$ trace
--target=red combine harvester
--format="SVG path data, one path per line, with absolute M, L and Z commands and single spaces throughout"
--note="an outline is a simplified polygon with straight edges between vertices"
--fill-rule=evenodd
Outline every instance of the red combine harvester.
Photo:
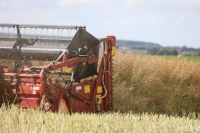
M 112 110 L 112 59 L 115 54 L 116 39 L 115 36 L 108 36 L 105 38 L 99 40 L 86 31 L 86 27 L 76 26 L 37 25 L 0 24 L 0 102 L 0 106 L 4 103 L 10 103 L 19 104 L 21 108 L 25 109 L 29 107 L 37 108 L 40 107 L 46 111 L 61 112 L 65 113 L 70 112 L 98 112 Z M 102 51 L 101 58 L 99 58 L 99 51 L 101 45 Z M 73 37 L 70 35 L 74 33 Z

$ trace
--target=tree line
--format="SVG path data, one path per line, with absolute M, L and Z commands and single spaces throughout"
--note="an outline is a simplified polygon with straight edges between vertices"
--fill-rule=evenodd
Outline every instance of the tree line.
M 178 51 L 176 49 L 172 49 L 162 48 L 163 49 L 156 48 L 152 48 L 154 49 L 149 49 L 148 52 L 148 54 L 155 55 L 170 55 L 177 56 L 178 55 Z

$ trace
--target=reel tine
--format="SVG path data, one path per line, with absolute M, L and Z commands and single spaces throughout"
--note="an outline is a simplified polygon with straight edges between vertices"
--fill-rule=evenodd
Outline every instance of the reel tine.
M 39 38 L 40 40 L 42 33 L 42 28 L 41 31 Z
M 14 33 L 14 29 L 13 27 L 13 31 L 10 38 L 10 46 L 12 41 L 11 38 L 13 37 Z
M 24 29 L 24 36 L 25 38 L 26 27 Z
M 2 27 L 2 39 L 4 34 L 3 32 L 4 28 L 5 27 Z
M 63 30 L 62 28 L 61 34 L 61 38 L 62 40 L 62 36 Z M 60 45 L 61 47 L 61 44 Z
M 34 39 L 35 39 L 37 28 L 35 28 L 35 30 Z
M 4 27 L 2 27 L 2 39 L 4 36 Z M 3 43 L 3 42 L 6 40 L 2 40 L 2 45 Z
M 45 47 L 46 45 L 46 40 L 48 29 L 48 27 L 46 31 L 45 42 Z
M 53 28 L 51 39 L 53 38 L 53 34 L 54 30 Z M 54 47 L 54 40 L 52 43 Z
M 58 28 L 57 41 L 59 38 L 59 30 L 61 29 Z
M 30 40 L 31 38 L 31 32 L 32 28 L 30 28 Z

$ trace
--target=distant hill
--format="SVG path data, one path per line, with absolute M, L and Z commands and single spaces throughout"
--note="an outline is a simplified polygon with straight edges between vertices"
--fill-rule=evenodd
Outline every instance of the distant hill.
M 167 46 L 168 47 L 164 47 L 157 43 L 146 42 L 140 41 L 122 40 L 117 40 L 116 45 L 118 46 L 116 46 L 118 50 L 124 52 L 128 50 L 129 51 L 136 54 L 150 54 L 167 55 L 171 55 L 173 52 L 173 55 L 181 54 L 182 55 L 200 55 L 200 49 L 190 48 L 185 46 L 179 47 L 175 46 L 171 47 Z
M 159 49 L 163 47 L 160 45 L 160 44 L 148 42 L 137 41 L 123 40 L 117 40 L 116 44 L 117 42 L 117 48 L 123 48 L 136 49 L 140 49 L 147 50 L 156 48 Z

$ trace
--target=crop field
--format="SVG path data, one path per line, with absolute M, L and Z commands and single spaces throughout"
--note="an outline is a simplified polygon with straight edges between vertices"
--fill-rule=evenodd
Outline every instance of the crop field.
M 129 53 L 123 54 L 118 53 L 115 57 L 114 64 L 114 90 L 115 100 L 116 104 L 114 104 L 116 110 L 120 110 L 125 113 L 128 110 L 134 110 L 134 112 L 151 112 L 165 114 L 175 114 L 182 115 L 183 113 L 196 112 L 200 112 L 200 62 L 189 61 L 177 58 L 178 59 L 166 59 L 165 57 L 161 57 L 145 55 L 134 55 Z
M 68 114 L 45 113 L 38 110 L 30 110 L 25 113 L 19 113 L 17 106 L 13 106 L 9 109 L 3 106 L 0 110 L 0 133 L 23 132 L 39 133 L 40 132 L 45 133 L 49 132 L 62 133 L 68 132 L 73 133 L 93 133 L 104 132 L 115 133 L 150 132 L 200 132 L 200 66 L 200 62 L 186 60 L 181 58 L 171 59 L 163 57 L 144 55 L 134 55 L 130 53 L 116 53 L 113 64 L 114 64 L 114 72 L 113 74 L 114 84 L 113 88 L 114 92 L 114 110 L 103 114 L 72 114 L 71 116 Z
M 132 132 L 141 133 L 145 133 L 143 132 L 149 133 L 160 132 L 164 133 L 173 132 L 173 133 L 178 132 L 196 132 L 200 131 L 200 120 L 196 119 L 194 114 L 192 114 L 188 117 L 182 116 L 184 117 L 178 117 L 172 116 L 151 114 L 143 113 L 139 114 L 135 114 L 131 112 L 123 114 L 121 113 L 111 112 L 103 114 L 80 114 L 76 113 L 71 115 L 67 114 L 58 114 L 49 112 L 45 113 L 38 110 L 30 110 L 26 112 L 19 113 L 19 109 L 15 106 L 12 106 L 9 110 L 4 107 L 0 108 L 0 133 L 69 133 L 128 133 L 134 133 Z
M 199 62 L 200 62 L 200 56 L 159 56 L 161 57 L 165 57 L 167 59 L 174 59 L 172 60 L 180 59 L 188 61 Z

